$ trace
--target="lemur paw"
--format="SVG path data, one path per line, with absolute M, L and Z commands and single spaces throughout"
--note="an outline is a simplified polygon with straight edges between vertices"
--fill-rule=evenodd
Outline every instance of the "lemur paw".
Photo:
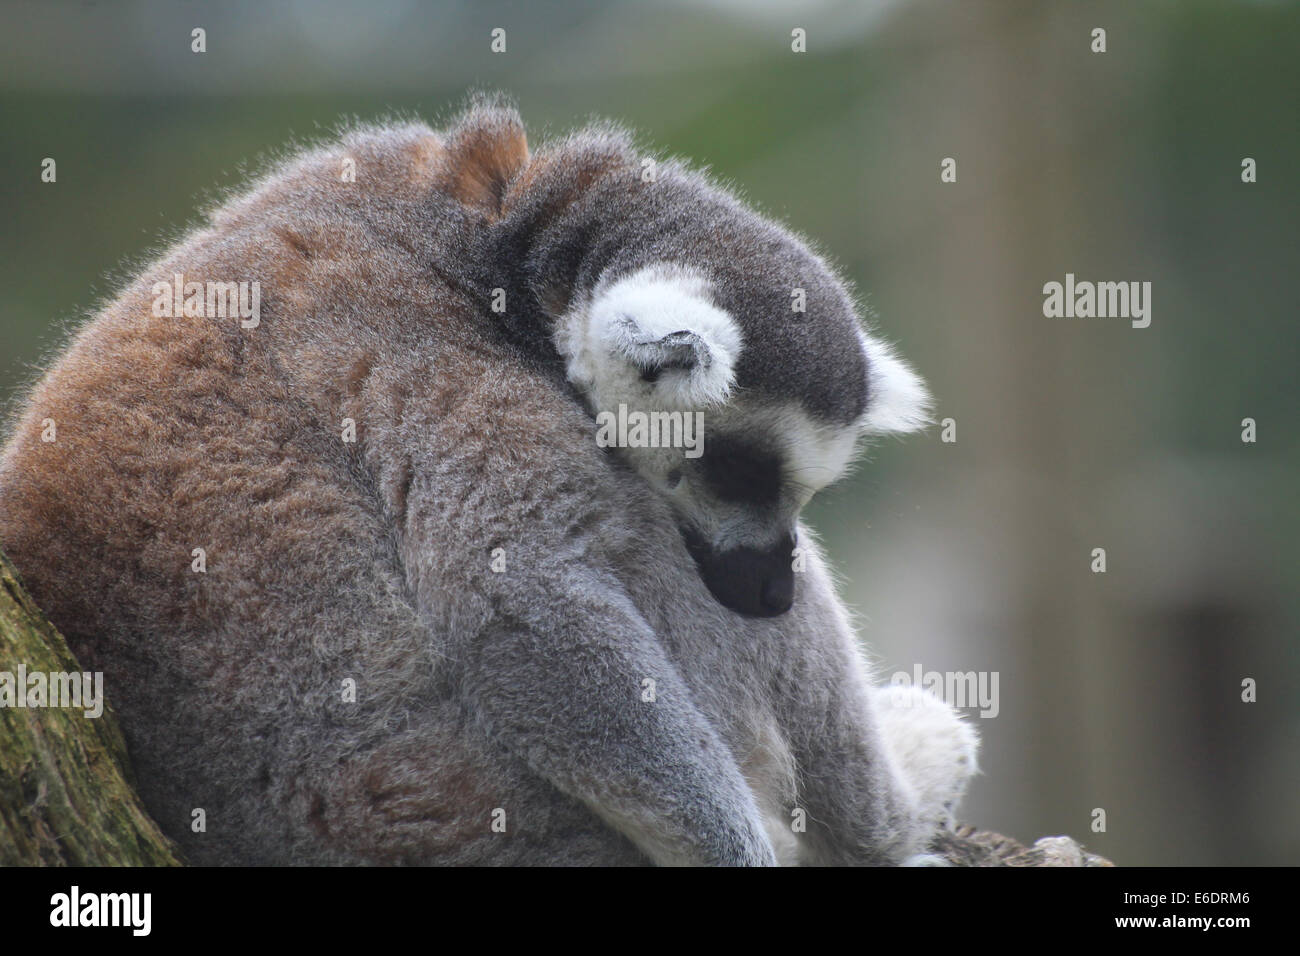
M 899 768 L 915 793 L 922 819 L 936 828 L 948 825 L 972 775 L 977 772 L 978 735 L 973 727 L 945 702 L 920 688 L 893 685 L 879 689 L 877 697 L 878 716 L 883 737 Z

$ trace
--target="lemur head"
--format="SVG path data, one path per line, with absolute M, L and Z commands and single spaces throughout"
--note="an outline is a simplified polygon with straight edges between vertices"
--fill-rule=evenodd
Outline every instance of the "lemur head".
M 863 436 L 913 428 L 923 423 L 927 398 L 920 380 L 882 344 L 862 332 L 848 299 L 827 268 L 792 239 L 763 251 L 772 263 L 659 261 L 605 277 L 560 319 L 556 339 L 568 372 L 619 454 L 674 506 L 686 544 L 707 586 L 722 604 L 745 615 L 768 616 L 784 613 L 793 605 L 797 515 L 815 493 L 844 475 Z M 781 283 L 792 263 L 803 272 L 798 285 Z M 802 299 L 806 312 L 791 308 Z
M 489 283 L 506 282 L 532 300 L 566 372 L 617 455 L 669 502 L 704 582 L 723 605 L 747 616 L 778 616 L 793 605 L 797 517 L 814 493 L 844 475 L 863 436 L 911 430 L 927 421 L 928 396 L 919 378 L 884 344 L 864 332 L 849 293 L 830 267 L 794 234 L 751 210 L 701 174 L 671 160 L 648 165 L 625 134 L 606 127 L 588 130 L 523 161 L 487 194 L 492 216 Z M 489 111 L 485 123 L 468 122 L 467 140 L 492 157 L 506 153 L 496 143 L 524 135 L 513 112 Z

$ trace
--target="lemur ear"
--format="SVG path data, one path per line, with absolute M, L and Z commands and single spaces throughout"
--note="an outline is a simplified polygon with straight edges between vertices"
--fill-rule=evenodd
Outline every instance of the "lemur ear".
M 496 216 L 500 211 L 503 198 L 511 183 L 529 163 L 529 153 L 525 131 L 517 110 L 499 101 L 480 98 L 462 114 L 450 130 L 444 144 L 442 178 L 446 191 L 466 205 Z
M 708 342 L 698 334 L 689 330 L 678 330 L 662 336 L 647 330 L 631 315 L 616 316 L 607 332 L 606 339 L 613 349 L 641 371 L 643 379 L 655 378 L 662 372 L 669 369 L 708 372 L 713 362 L 713 352 Z
M 863 433 L 869 435 L 911 432 L 931 424 L 931 396 L 920 376 L 886 344 L 870 336 L 863 336 L 868 368 L 868 400 L 867 411 L 861 423 Z
M 738 328 L 730 316 L 712 303 L 705 282 L 688 273 L 645 269 L 598 292 L 591 305 L 588 320 L 590 343 L 598 354 L 594 372 L 599 376 L 654 383 L 666 403 L 688 406 L 710 405 L 724 401 L 730 393 L 742 344 Z

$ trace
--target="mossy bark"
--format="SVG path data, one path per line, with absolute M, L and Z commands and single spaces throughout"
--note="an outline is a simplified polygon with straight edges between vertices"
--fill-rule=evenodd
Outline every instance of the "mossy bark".
M 952 866 L 969 867 L 1109 867 L 1114 865 L 1108 860 L 1090 852 L 1071 838 L 1062 836 L 1041 838 L 1029 847 L 993 831 L 981 831 L 969 825 L 962 824 L 940 834 L 932 844 L 930 851 L 942 857 Z
M 177 849 L 149 817 L 133 787 L 124 739 L 111 709 L 105 703 L 102 715 L 89 719 L 82 708 L 0 706 L 0 865 L 180 865 Z M 21 663 L 28 673 L 75 673 L 81 670 L 64 639 L 26 593 L 14 565 L 0 551 L 0 671 L 16 675 Z

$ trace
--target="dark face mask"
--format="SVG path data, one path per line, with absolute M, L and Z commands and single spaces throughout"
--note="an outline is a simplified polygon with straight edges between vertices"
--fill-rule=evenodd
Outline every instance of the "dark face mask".
M 726 607 L 746 616 L 771 617 L 786 613 L 793 605 L 794 589 L 793 552 L 795 545 L 793 537 L 787 534 L 770 549 L 762 550 L 746 547 L 717 551 L 693 530 L 682 529 L 683 538 L 705 584 L 718 601 Z

